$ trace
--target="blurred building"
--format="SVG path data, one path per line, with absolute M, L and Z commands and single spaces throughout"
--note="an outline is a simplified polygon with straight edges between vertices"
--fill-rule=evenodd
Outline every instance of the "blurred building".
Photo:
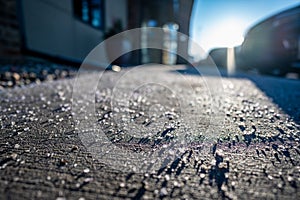
M 294 7 L 278 13 L 264 20 L 250 28 L 246 34 L 243 42 L 240 48 L 239 56 L 240 56 L 244 66 L 248 66 L 256 68 L 263 73 L 274 73 L 279 75 L 283 75 L 290 71 L 295 71 L 299 72 L 300 68 L 299 64 L 300 60 L 300 5 Z
M 52 0 L 19 0 L 20 18 L 22 26 L 23 44 L 26 51 L 37 52 L 55 57 L 68 59 L 76 61 L 80 61 L 98 44 L 103 40 L 103 34 L 106 29 L 112 25 L 113 20 L 120 19 L 123 24 L 127 25 L 127 1 L 121 0 L 66 0 L 62 1 Z
M 17 14 L 17 4 L 16 0 L 0 0 L 0 55 L 4 56 L 9 55 L 19 55 L 21 51 L 21 40 L 20 25 Z
M 189 36 L 189 30 L 190 18 L 193 4 L 193 0 L 98 0 L 66 0 L 62 1 L 54 0 L 0 0 L 0 9 L 1 13 L 0 26 L 0 51 L 1 55 L 16 55 L 26 53 L 81 62 L 91 50 L 105 38 L 105 32 L 112 26 L 115 21 L 121 21 L 124 30 L 141 27 L 143 23 L 152 23 L 152 26 L 161 27 L 168 22 L 176 22 L 179 26 L 179 31 Z M 187 54 L 188 50 L 187 42 L 183 41 L 185 39 L 179 38 L 177 43 L 182 55 Z M 137 64 L 141 63 L 141 56 L 140 51 L 136 51 L 129 62 L 133 64 Z M 160 60 L 153 60 L 154 63 Z M 136 42 L 140 42 L 138 37 Z M 158 50 L 157 54 L 162 54 Z M 183 62 L 179 58 L 178 62 Z
M 285 75 L 290 72 L 300 72 L 300 5 L 288 9 L 277 13 L 261 21 L 250 28 L 245 35 L 245 39 L 241 45 L 234 48 L 235 67 L 242 69 L 255 69 L 264 74 Z M 211 57 L 217 66 L 228 67 L 228 48 L 215 48 L 210 51 L 208 57 L 205 62 Z
M 173 22 L 179 25 L 179 32 L 189 36 L 190 22 L 191 15 L 194 2 L 193 0 L 132 0 L 128 0 L 128 10 L 129 14 L 128 23 L 128 27 L 129 29 L 141 27 L 144 23 L 148 26 L 161 27 L 165 24 L 169 22 Z M 178 38 L 178 50 L 181 51 L 180 54 L 187 58 L 188 56 L 188 42 L 183 38 Z M 154 62 L 160 62 L 161 52 L 153 50 L 154 58 Z M 141 62 L 141 55 L 137 56 L 132 56 L 135 58 L 134 62 Z M 181 58 L 178 58 L 177 61 L 178 63 L 182 63 L 186 62 Z

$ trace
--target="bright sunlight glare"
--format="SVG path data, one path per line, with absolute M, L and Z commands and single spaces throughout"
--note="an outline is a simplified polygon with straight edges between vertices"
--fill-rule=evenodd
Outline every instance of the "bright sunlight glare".
M 213 24 L 207 28 L 205 32 L 202 32 L 201 36 L 200 41 L 197 41 L 199 45 L 203 48 L 203 49 L 207 54 L 212 48 L 225 47 L 232 47 L 236 46 L 241 45 L 244 39 L 244 32 L 247 28 L 246 23 L 240 20 L 236 19 L 228 19 L 223 21 L 218 25 L 213 26 Z M 200 50 L 195 47 L 191 46 L 191 54 L 197 55 L 197 52 L 199 55 L 199 51 Z M 204 56 L 203 54 L 202 57 Z
M 211 27 L 209 32 L 204 33 L 202 41 L 204 43 L 202 44 L 205 49 L 213 47 L 213 46 L 218 47 L 233 47 L 239 45 L 243 42 L 243 37 L 245 28 L 243 23 L 241 21 L 234 19 L 224 20 L 219 26 L 213 26 Z

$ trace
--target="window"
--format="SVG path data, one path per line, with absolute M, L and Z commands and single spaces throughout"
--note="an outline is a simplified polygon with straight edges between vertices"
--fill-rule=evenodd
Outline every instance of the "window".
M 74 15 L 82 21 L 98 29 L 103 29 L 104 27 L 104 3 L 103 1 L 105 0 L 73 0 L 74 8 Z

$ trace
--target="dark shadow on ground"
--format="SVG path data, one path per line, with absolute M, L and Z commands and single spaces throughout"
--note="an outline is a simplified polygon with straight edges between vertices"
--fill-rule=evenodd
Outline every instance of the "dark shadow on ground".
M 219 74 L 216 74 L 212 67 L 206 66 L 201 66 L 197 68 L 187 66 L 186 69 L 174 70 L 173 73 L 178 73 L 189 75 L 200 75 L 216 76 L 220 74 L 223 78 L 244 78 L 250 80 L 262 91 L 269 97 L 272 99 L 273 103 L 277 104 L 281 109 L 293 119 L 296 123 L 300 124 L 300 108 L 299 104 L 300 98 L 300 80 L 288 79 L 283 77 L 279 77 L 265 76 L 257 74 L 253 74 L 241 71 L 235 73 L 235 75 L 228 75 L 226 69 L 222 68 L 219 69 Z

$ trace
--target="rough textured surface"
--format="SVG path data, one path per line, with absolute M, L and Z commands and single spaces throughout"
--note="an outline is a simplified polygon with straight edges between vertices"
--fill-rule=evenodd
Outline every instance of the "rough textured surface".
M 23 86 L 35 83 L 35 84 L 39 84 L 44 81 L 51 81 L 59 79 L 68 78 L 75 76 L 77 72 L 78 68 L 70 66 L 65 65 L 57 64 L 44 60 L 31 57 L 19 57 L 21 58 L 7 59 L 0 59 L 0 90 L 3 90 L 4 88 L 23 87 Z
M 83 143 L 80 137 L 81 131 L 77 130 L 72 109 L 72 89 L 73 79 L 29 86 L 25 88 L 6 89 L 1 91 L 0 100 L 1 117 L 0 122 L 1 129 L 0 140 L 0 195 L 2 199 L 77 199 L 81 198 L 89 199 L 136 198 L 148 199 L 159 198 L 191 199 L 298 199 L 300 182 L 299 105 L 298 107 L 300 81 L 257 76 L 249 78 L 245 77 L 223 78 L 224 92 L 210 91 L 206 85 L 213 84 L 219 81 L 219 77 L 211 76 L 202 77 L 182 68 L 172 71 L 168 70 L 162 71 L 150 66 L 145 72 L 134 73 L 129 69 L 123 73 L 106 72 L 102 77 L 96 95 L 96 112 L 97 124 L 114 144 L 128 144 L 128 151 L 134 151 L 134 147 L 138 144 L 141 151 L 145 151 L 148 144 L 155 143 L 158 147 L 179 135 L 188 133 L 190 139 L 184 151 L 178 158 L 169 162 L 159 170 L 142 173 L 125 172 L 126 170 L 112 168 L 104 160 L 96 159 Z M 129 98 L 134 87 L 134 94 L 130 99 L 130 110 L 124 116 L 128 121 L 118 118 L 119 99 L 114 107 L 110 105 L 115 87 L 121 88 L 119 94 Z M 156 122 L 150 140 L 141 140 L 121 132 L 126 132 L 125 124 L 137 124 L 141 133 L 149 122 Z M 150 85 L 136 88 L 140 80 L 156 82 L 157 73 L 173 86 L 167 89 L 163 87 Z M 210 143 L 210 151 L 203 151 L 204 142 L 201 138 L 209 137 L 210 133 L 206 131 L 208 126 L 219 131 L 217 141 Z M 211 105 L 217 105 L 221 111 L 216 118 L 211 120 L 212 112 Z M 175 96 L 179 93 L 184 96 L 185 106 L 178 106 Z M 202 117 L 198 117 L 199 113 L 193 113 L 194 109 L 198 109 Z M 184 81 L 177 81 L 177 77 L 184 77 Z M 130 78 L 122 79 L 127 72 Z M 126 80 L 119 85 L 118 80 Z M 151 92 L 143 89 L 152 88 Z M 169 94 L 174 93 L 175 97 Z

